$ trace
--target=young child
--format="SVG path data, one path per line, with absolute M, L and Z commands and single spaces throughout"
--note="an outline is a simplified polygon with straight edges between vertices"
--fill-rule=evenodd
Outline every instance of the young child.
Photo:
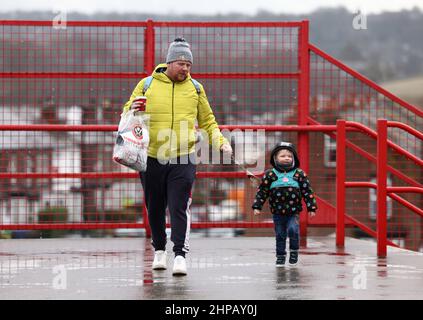
M 307 176 L 305 172 L 299 168 L 300 164 L 297 153 L 293 144 L 286 142 L 280 142 L 272 149 L 270 160 L 273 169 L 266 170 L 257 191 L 254 203 L 252 207 L 255 215 L 259 215 L 265 202 L 269 197 L 269 205 L 273 218 L 276 237 L 276 266 L 281 267 L 285 265 L 286 257 L 286 238 L 289 237 L 290 252 L 289 261 L 289 265 L 296 265 L 298 261 L 299 239 L 299 216 L 302 209 L 301 199 L 304 199 L 309 215 L 314 216 L 317 209 L 316 201 Z

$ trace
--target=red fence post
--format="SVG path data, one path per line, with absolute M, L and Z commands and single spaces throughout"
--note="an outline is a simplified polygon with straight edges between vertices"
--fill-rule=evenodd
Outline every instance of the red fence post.
M 379 119 L 377 122 L 377 193 L 377 253 L 378 257 L 386 257 L 387 253 L 387 119 Z
M 299 72 L 300 70 L 298 89 L 299 95 L 298 100 L 299 104 L 298 113 L 298 125 L 308 125 L 309 109 L 309 96 L 310 74 L 309 38 L 309 25 L 308 21 L 302 21 L 299 36 Z M 298 133 L 298 150 L 302 169 L 308 173 L 309 169 L 309 135 L 307 131 Z M 307 243 L 307 235 L 308 215 L 304 211 L 300 216 L 300 236 L 301 246 L 306 247 Z
M 144 40 L 144 68 L 147 74 L 151 74 L 154 70 L 155 64 L 155 42 L 154 25 L 153 20 L 149 19 L 147 22 L 147 26 L 145 31 Z M 142 214 L 146 233 L 146 237 L 151 237 L 151 229 L 149 224 L 148 215 L 147 209 L 145 203 L 143 206 L 143 210 Z
M 144 68 L 146 72 L 146 73 L 150 75 L 154 70 L 155 64 L 155 42 L 154 25 L 153 20 L 149 19 L 148 21 L 147 19 L 147 25 L 144 36 Z
M 336 246 L 340 247 L 344 247 L 345 243 L 345 187 L 346 173 L 345 169 L 346 163 L 346 120 L 337 120 L 337 128 L 336 151 Z

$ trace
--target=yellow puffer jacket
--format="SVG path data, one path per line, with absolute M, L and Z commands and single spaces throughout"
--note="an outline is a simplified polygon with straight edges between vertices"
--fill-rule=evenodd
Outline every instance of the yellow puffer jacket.
M 150 144 L 148 150 L 148 156 L 159 159 L 167 159 L 189 154 L 195 151 L 195 122 L 198 121 L 199 128 L 203 129 L 208 133 L 209 143 L 218 148 L 227 141 L 220 132 L 213 113 L 202 85 L 200 94 L 199 95 L 189 75 L 183 82 L 173 82 L 166 76 L 164 72 L 167 68 L 167 64 L 159 64 L 155 69 L 152 75 L 153 79 L 148 89 L 145 94 L 147 98 L 146 113 L 150 116 L 149 125 Z M 136 96 L 142 96 L 144 87 L 145 77 L 136 86 L 129 100 L 123 107 L 124 111 L 128 110 Z

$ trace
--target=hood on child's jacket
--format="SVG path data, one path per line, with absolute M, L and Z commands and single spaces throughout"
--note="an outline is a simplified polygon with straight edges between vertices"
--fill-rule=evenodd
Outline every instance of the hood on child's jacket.
M 294 165 L 292 169 L 298 168 L 300 166 L 300 162 L 295 147 L 292 143 L 282 141 L 275 145 L 271 152 L 270 159 L 270 164 L 274 167 L 276 168 L 277 166 L 274 159 L 276 155 L 279 151 L 284 149 L 288 150 L 293 153 L 294 161 Z

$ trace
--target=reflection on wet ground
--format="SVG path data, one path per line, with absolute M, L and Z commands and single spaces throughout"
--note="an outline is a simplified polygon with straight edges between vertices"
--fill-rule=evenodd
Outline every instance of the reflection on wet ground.
M 172 254 L 168 254 L 168 269 L 163 271 L 151 271 L 153 253 L 149 239 L 140 238 L 134 239 L 44 239 L 0 240 L 0 299 L 211 299 L 259 300 L 294 299 L 421 299 L 423 295 L 423 254 L 389 247 L 388 258 L 377 259 L 375 244 L 370 241 L 347 239 L 345 249 L 337 249 L 332 238 L 308 238 L 307 247 L 300 250 L 300 263 L 295 267 L 275 267 L 274 238 L 249 238 L 196 238 L 191 241 L 192 252 L 187 256 L 188 277 L 174 277 L 171 272 L 173 260 Z

